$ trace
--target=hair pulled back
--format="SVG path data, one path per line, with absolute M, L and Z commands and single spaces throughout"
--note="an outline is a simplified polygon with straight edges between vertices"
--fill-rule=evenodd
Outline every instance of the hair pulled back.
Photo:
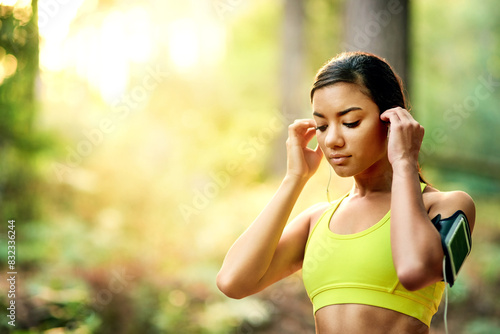
M 356 84 L 360 86 L 361 91 L 372 99 L 378 107 L 381 113 L 388 109 L 398 106 L 407 109 L 402 82 L 399 77 L 385 60 L 373 54 L 362 52 L 345 52 L 335 57 L 329 61 L 318 71 L 310 95 L 312 101 L 315 90 L 340 82 L 344 82 Z

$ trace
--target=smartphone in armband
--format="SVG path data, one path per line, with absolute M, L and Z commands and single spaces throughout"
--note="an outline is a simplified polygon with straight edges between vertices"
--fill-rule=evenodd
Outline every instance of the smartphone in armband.
M 452 287 L 457 277 L 459 271 L 468 255 L 470 254 L 472 244 L 470 228 L 465 214 L 460 209 L 450 217 L 442 220 L 439 213 L 434 219 L 433 217 L 432 222 L 440 234 L 443 249 L 445 257 L 445 271 L 443 274 L 446 282 Z

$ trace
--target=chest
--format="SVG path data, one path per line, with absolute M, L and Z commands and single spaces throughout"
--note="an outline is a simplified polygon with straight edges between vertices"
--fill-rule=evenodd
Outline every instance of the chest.
M 358 233 L 367 229 L 378 223 L 390 210 L 390 196 L 386 196 L 381 198 L 373 200 L 359 200 L 355 199 L 351 200 L 345 199 L 339 206 L 331 218 L 329 225 L 329 229 L 334 233 L 344 235 Z
M 365 219 L 366 225 L 361 224 L 352 220 L 357 228 L 352 228 L 342 225 L 347 233 L 337 233 L 337 228 L 333 232 L 328 225 L 336 214 L 327 212 L 318 222 L 317 226 L 310 236 L 304 257 L 303 268 L 303 278 L 307 288 L 314 290 L 330 284 L 354 284 L 382 286 L 389 290 L 393 288 L 397 282 L 397 276 L 393 264 L 390 237 L 390 221 L 389 216 L 384 210 L 380 210 L 381 218 Z M 361 215 L 360 218 L 367 218 Z

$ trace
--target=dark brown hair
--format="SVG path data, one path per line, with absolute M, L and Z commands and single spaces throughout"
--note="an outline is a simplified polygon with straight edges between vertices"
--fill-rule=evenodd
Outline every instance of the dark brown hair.
M 320 88 L 339 82 L 345 82 L 357 84 L 361 87 L 363 92 L 371 98 L 376 103 L 379 108 L 381 113 L 388 109 L 398 106 L 403 108 L 407 108 L 404 94 L 402 81 L 387 62 L 381 58 L 375 55 L 363 52 L 345 52 L 333 58 L 320 69 L 317 74 L 310 95 L 312 100 L 315 91 Z
M 373 54 L 362 52 L 346 52 L 340 54 L 329 61 L 319 70 L 316 76 L 311 90 L 310 97 L 312 102 L 315 91 L 321 88 L 340 82 L 352 83 L 358 85 L 363 93 L 372 99 L 378 107 L 381 114 L 389 108 L 398 107 L 408 109 L 404 93 L 402 80 L 385 60 Z M 427 183 L 422 177 L 419 169 L 419 181 Z

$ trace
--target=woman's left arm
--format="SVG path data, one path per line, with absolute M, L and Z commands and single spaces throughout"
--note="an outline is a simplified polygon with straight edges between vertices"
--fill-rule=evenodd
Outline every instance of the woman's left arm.
M 431 203 L 424 205 L 423 196 L 421 191 L 418 170 L 418 156 L 424 133 L 424 128 L 403 108 L 394 108 L 386 111 L 381 115 L 381 119 L 390 122 L 390 131 L 388 143 L 388 157 L 393 169 L 393 175 L 391 201 L 391 245 L 394 263 L 398 277 L 404 287 L 410 290 L 418 290 L 436 282 L 442 280 L 443 252 L 440 235 L 430 219 L 440 213 L 443 218 L 449 217 L 458 210 L 462 210 L 467 217 L 472 232 L 475 220 L 475 206 L 470 196 L 463 192 L 436 193 Z

